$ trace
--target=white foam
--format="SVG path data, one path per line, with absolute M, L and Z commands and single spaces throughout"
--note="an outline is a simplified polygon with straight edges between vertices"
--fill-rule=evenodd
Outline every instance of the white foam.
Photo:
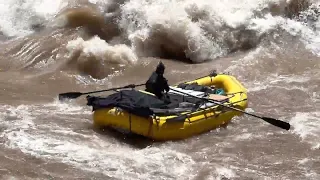
M 23 36 L 32 33 L 33 31 L 30 26 L 31 25 L 37 23 L 41 23 L 54 17 L 55 14 L 63 7 L 64 1 L 62 0 L 54 0 L 56 1 L 48 0 L 27 0 L 23 1 L 17 0 L 3 0 L 0 4 L 0 27 L 1 31 L 3 31 L 5 35 L 10 36 Z
M 181 46 L 185 55 L 195 62 L 201 62 L 225 55 L 227 51 L 228 42 L 235 31 L 240 30 L 244 27 L 249 30 L 251 29 L 260 34 L 279 29 L 283 29 L 295 36 L 301 37 L 307 48 L 316 54 L 320 55 L 320 33 L 319 28 L 315 30 L 301 22 L 295 20 L 291 20 L 280 16 L 273 16 L 269 13 L 262 14 L 262 9 L 269 8 L 270 4 L 276 4 L 283 9 L 284 0 L 239 0 L 235 1 L 205 0 L 190 0 L 176 1 L 166 0 L 162 1 L 156 0 L 144 1 L 136 0 L 132 0 L 127 2 L 121 7 L 122 15 L 119 21 L 119 25 L 127 35 L 133 46 L 133 50 L 139 55 L 139 46 L 149 46 L 144 48 L 151 51 L 156 51 L 157 47 L 164 43 L 169 43 L 164 46 L 170 46 L 170 42 L 176 46 Z M 37 21 L 41 22 L 53 19 L 57 12 L 67 5 L 69 1 L 29 0 L 21 2 L 17 0 L 10 0 L 0 3 L 0 28 L 6 35 L 13 36 L 22 36 L 34 31 L 29 27 Z M 134 62 L 136 57 L 124 44 L 113 46 L 113 50 L 104 52 L 98 48 L 91 48 L 87 47 L 88 53 L 98 53 L 97 57 L 104 57 L 109 51 L 110 61 Z M 152 40 L 156 45 L 145 44 L 156 32 L 161 33 L 171 41 L 158 44 L 154 42 L 158 40 Z M 93 0 L 89 2 L 96 4 L 101 9 L 105 8 L 115 1 Z M 96 45 L 102 45 L 102 49 L 108 47 L 105 43 L 93 40 Z M 315 24 L 315 28 L 320 26 L 319 19 Z M 231 41 L 236 44 L 237 40 L 234 39 Z M 83 44 L 83 42 L 78 41 L 78 43 Z M 85 43 L 89 46 L 89 41 Z
M 30 128 L 34 126 L 34 122 L 32 120 L 31 113 L 27 105 L 22 105 L 15 107 L 7 105 L 5 105 L 1 107 L 0 116 L 0 120 L 1 124 L 12 128 L 17 129 L 24 128 L 22 129 Z
M 240 176 L 236 174 L 234 170 L 237 170 L 238 168 L 231 165 L 232 166 L 224 165 L 226 166 L 213 163 L 203 162 L 200 167 L 198 164 L 197 168 L 198 170 L 202 170 L 201 166 L 205 167 L 206 170 L 211 169 L 206 177 L 202 177 L 202 179 L 211 180 L 231 179 L 239 177 Z M 230 157 L 224 157 L 222 161 L 226 160 L 226 159 Z
M 308 26 L 303 22 L 298 21 L 279 16 L 273 16 L 270 14 L 265 15 L 267 16 L 254 18 L 248 23 L 250 24 L 247 28 L 255 30 L 260 33 L 265 33 L 271 30 L 274 30 L 279 28 L 283 29 L 289 33 L 293 36 L 300 37 L 301 40 L 305 43 L 306 47 L 307 48 L 311 50 L 311 51 L 319 56 L 320 56 L 320 28 L 317 28 L 319 26 L 320 18 L 315 22 L 314 26 L 316 27 L 314 30 L 312 27 Z M 314 2 L 315 6 L 313 7 L 318 7 L 318 11 L 320 6 L 320 2 Z M 307 9 L 305 15 L 299 15 L 302 16 L 308 16 Z
M 68 123 L 74 124 L 88 120 L 79 118 L 91 113 L 88 108 L 68 103 L 61 103 L 55 101 L 48 104 L 9 106 L 0 106 L 0 123 L 5 126 L 5 130 L 0 134 L 0 138 L 5 140 L 4 145 L 9 148 L 18 149 L 27 154 L 40 158 L 56 160 L 86 170 L 103 173 L 110 177 L 121 178 L 145 179 L 164 178 L 177 179 L 181 178 L 186 179 L 192 177 L 187 173 L 189 168 L 195 163 L 189 155 L 172 150 L 166 147 L 149 147 L 142 149 L 132 149 L 131 147 L 115 144 L 96 134 L 85 128 L 86 134 L 77 131 L 67 125 L 61 126 L 56 121 L 60 121 L 61 116 L 65 119 L 73 116 L 80 115 L 77 119 L 73 119 L 74 123 L 64 119 L 63 124 Z
M 157 31 L 165 33 L 171 41 L 176 42 L 181 41 L 176 44 L 183 45 L 186 40 L 189 48 L 185 50 L 186 55 L 196 62 L 201 62 L 209 59 L 213 59 L 224 54 L 225 51 L 220 42 L 226 40 L 220 38 L 224 31 L 229 31 L 231 30 L 219 29 L 226 24 L 230 27 L 235 28 L 241 25 L 245 25 L 254 14 L 254 10 L 260 9 L 267 6 L 269 2 L 252 0 L 240 1 L 214 1 L 204 0 L 196 1 L 192 0 L 180 1 L 172 1 L 168 0 L 162 1 L 154 0 L 146 2 L 142 2 L 138 0 L 131 0 L 122 7 L 123 14 L 120 23 L 120 27 L 127 31 L 129 39 L 131 40 L 134 45 L 151 37 L 153 32 Z M 202 19 L 198 22 L 192 21 L 192 18 L 199 18 Z M 214 33 L 221 30 L 221 32 L 216 34 Z M 217 38 L 211 35 L 212 32 Z
M 43 134 L 37 135 L 23 131 L 7 132 L 6 137 L 10 142 L 5 144 L 9 147 L 22 149 L 21 150 L 25 153 L 38 157 L 52 159 L 61 161 L 65 163 L 74 165 L 82 169 L 85 169 L 96 172 L 101 172 L 109 176 L 120 178 L 122 177 L 144 179 L 155 178 L 160 176 L 165 177 L 178 177 L 183 176 L 188 169 L 190 165 L 194 163 L 190 157 L 181 153 L 167 149 L 155 148 L 147 148 L 140 150 L 136 150 L 126 147 L 112 146 L 107 142 L 101 140 L 98 142 L 93 142 L 80 140 L 76 141 L 69 138 L 65 140 L 55 137 L 51 137 L 43 131 Z
M 85 106 L 80 106 L 73 103 L 65 103 L 61 102 L 57 99 L 55 99 L 52 103 L 48 103 L 48 104 L 41 105 L 43 109 L 46 111 L 51 111 L 56 114 L 74 115 L 79 114 L 89 114 L 93 113 L 89 110 L 89 108 Z M 41 108 L 39 113 L 41 113 L 44 111 Z
M 216 174 L 218 174 L 218 177 L 215 179 L 220 179 L 225 178 L 229 179 L 233 178 L 238 177 L 232 169 L 224 167 L 217 167 L 215 168 L 216 170 Z
M 234 61 L 233 61 L 232 65 L 228 67 L 225 71 L 228 72 L 236 72 L 240 69 L 245 69 L 245 67 L 258 63 L 257 58 L 262 56 L 262 57 L 266 56 L 269 57 L 273 55 L 267 51 L 269 51 L 269 49 L 262 46 L 260 46 L 255 49 L 249 52 L 245 57 L 238 59 L 237 59 Z
M 281 88 L 287 90 L 300 90 L 306 92 L 308 92 L 308 88 L 306 87 L 305 87 L 304 83 L 311 81 L 310 75 L 308 72 L 300 76 L 292 74 L 288 75 L 286 75 L 270 74 L 269 74 L 267 78 L 266 78 L 262 81 L 254 81 L 247 84 L 247 89 L 251 92 L 260 91 L 265 89 L 277 87 L 277 88 Z M 303 84 L 301 86 L 295 85 L 290 85 L 290 83 L 299 83 Z M 288 86 L 283 86 L 283 82 L 284 83 L 288 84 Z
M 137 62 L 137 58 L 133 51 L 127 46 L 123 44 L 115 45 L 114 46 L 110 45 L 105 41 L 101 39 L 97 36 L 94 36 L 94 37 L 86 41 L 85 42 L 82 38 L 78 38 L 75 40 L 69 41 L 66 47 L 68 51 L 72 54 L 73 54 L 80 51 L 81 55 L 82 55 L 89 58 L 89 57 L 93 57 L 99 60 L 100 60 L 101 64 L 115 63 L 118 64 L 131 64 Z
M 241 134 L 235 137 L 234 140 L 239 141 L 248 140 L 252 138 L 253 136 L 253 134 L 251 133 L 245 133 Z
M 255 110 L 251 108 L 247 108 L 246 107 L 245 112 L 250 113 L 254 113 L 255 111 Z
M 313 149 L 319 149 L 320 147 L 320 139 L 318 138 L 320 135 L 320 121 L 319 123 L 320 116 L 320 112 L 308 112 L 310 113 L 304 112 L 297 112 L 295 116 L 290 120 L 290 122 L 294 128 L 292 131 L 296 134 L 297 134 L 301 137 L 303 141 L 310 143 Z
M 276 28 L 280 24 L 278 23 L 284 20 L 283 18 L 278 16 L 276 17 L 272 16 L 271 14 L 267 14 L 265 17 L 259 18 L 253 18 L 248 27 L 251 29 L 258 31 L 261 34 L 267 32 Z
M 122 8 L 122 18 L 120 22 L 120 27 L 127 31 L 128 36 L 135 47 L 139 45 L 140 41 L 145 42 L 148 38 L 152 38 L 152 33 L 158 32 L 162 32 L 174 43 L 180 41 L 177 46 L 187 43 L 189 48 L 185 50 L 186 55 L 196 62 L 201 62 L 208 59 L 212 59 L 225 54 L 224 45 L 228 35 L 232 36 L 233 30 L 222 27 L 226 25 L 235 29 L 243 26 L 253 30 L 261 35 L 276 30 L 281 29 L 285 30 L 294 36 L 299 36 L 310 50 L 320 54 L 319 47 L 320 40 L 319 31 L 314 31 L 311 27 L 307 26 L 303 23 L 280 16 L 274 16 L 269 13 L 262 14 L 260 11 L 272 4 L 276 4 L 278 8 L 284 10 L 285 1 L 279 0 L 258 0 L 218 1 L 200 0 L 196 1 L 192 0 L 178 1 L 173 1 L 167 0 L 163 1 L 153 0 L 146 2 L 142 2 L 138 0 L 133 0 L 126 3 Z M 198 22 L 192 21 L 193 17 L 194 19 L 201 18 Z M 259 11 L 262 16 L 255 16 Z M 148 47 L 151 49 L 156 47 Z
M 320 175 L 316 172 L 313 170 L 314 165 L 314 161 L 310 159 L 306 158 L 303 159 L 298 161 L 299 167 L 299 168 L 303 170 L 306 177 L 312 179 L 319 179 L 320 177 Z

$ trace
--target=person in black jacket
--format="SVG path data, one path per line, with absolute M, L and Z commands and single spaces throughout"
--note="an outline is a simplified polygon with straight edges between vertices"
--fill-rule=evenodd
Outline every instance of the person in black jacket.
M 169 86 L 167 81 L 165 77 L 163 76 L 165 68 L 164 64 L 160 61 L 156 69 L 157 70 L 153 72 L 146 83 L 146 91 L 154 94 L 160 99 L 164 100 L 168 100 L 166 96 L 163 95 L 164 91 L 168 92 L 169 90 Z

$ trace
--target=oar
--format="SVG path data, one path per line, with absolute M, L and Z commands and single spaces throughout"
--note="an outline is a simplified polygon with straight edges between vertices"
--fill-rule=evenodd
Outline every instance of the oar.
M 144 84 L 140 84 L 136 85 L 135 84 L 131 84 L 121 87 L 113 88 L 102 90 L 95 91 L 82 93 L 80 92 L 70 92 L 59 94 L 59 100 L 68 99 L 74 99 L 79 97 L 83 95 L 95 93 L 102 92 L 111 91 L 121 89 L 130 88 L 134 88 L 136 87 L 145 85 L 145 82 Z
M 200 99 L 220 105 L 236 111 L 238 111 L 251 116 L 261 119 L 273 125 L 283 129 L 288 130 L 290 129 L 290 124 L 286 122 L 272 118 L 268 117 L 264 117 L 249 113 L 237 108 L 225 105 L 213 100 L 199 97 L 177 90 L 170 88 L 172 90 L 189 96 L 192 97 Z M 181 118 L 177 118 L 176 120 L 181 120 Z M 175 120 L 170 120 L 173 121 Z

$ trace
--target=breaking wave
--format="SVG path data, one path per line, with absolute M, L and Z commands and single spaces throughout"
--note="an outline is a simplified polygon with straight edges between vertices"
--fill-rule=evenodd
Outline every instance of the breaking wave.
M 244 0 L 236 3 L 232 2 L 209 1 L 205 0 L 197 1 L 188 0 L 182 1 L 157 0 L 145 1 L 134 0 L 126 1 L 54 1 L 43 1 L 39 4 L 31 1 L 18 2 L 11 0 L 1 6 L 3 19 L 1 25 L 2 33 L 7 37 L 14 37 L 18 38 L 6 43 L 7 48 L 3 55 L 14 54 L 13 58 L 18 57 L 10 66 L 20 69 L 39 67 L 40 59 L 46 59 L 45 62 L 41 61 L 41 67 L 49 66 L 55 70 L 70 62 L 79 62 L 76 66 L 81 73 L 101 78 L 115 69 L 112 64 L 128 62 L 135 62 L 142 57 L 153 57 L 168 58 L 195 63 L 199 63 L 230 55 L 235 52 L 252 50 L 262 45 L 268 44 L 276 39 L 281 40 L 281 36 L 287 33 L 308 43 L 309 48 L 315 53 L 319 53 L 319 3 L 293 0 L 289 2 L 283 1 Z M 72 57 L 70 60 L 70 48 L 76 41 L 80 46 L 98 43 L 102 49 L 91 51 L 89 55 L 79 48 L 71 50 Z M 25 16 L 29 18 L 16 19 L 18 16 Z M 103 48 L 108 51 L 102 55 Z M 100 72 L 106 69 L 110 69 L 105 72 Z M 99 72 L 94 72 L 96 68 Z
M 318 161 L 320 142 L 317 138 L 320 134 L 319 111 L 320 2 L 316 0 L 237 0 L 231 1 L 209 0 L 181 0 L 177 1 L 165 0 L 63 0 L 8 0 L 0 3 L 0 83 L 3 90 L 0 108 L 0 143 L 3 149 L 19 149 L 23 157 L 30 155 L 48 162 L 54 161 L 69 165 L 77 172 L 82 171 L 100 172 L 108 177 L 150 179 L 156 177 L 174 179 L 210 178 L 227 179 L 252 177 L 252 179 L 267 178 L 277 179 L 282 178 L 292 179 L 319 178 Z M 210 70 L 226 71 L 238 78 L 248 90 L 250 97 L 250 112 L 256 112 L 292 123 L 292 129 L 287 133 L 258 119 L 246 116 L 235 118 L 227 130 L 220 129 L 177 143 L 168 143 L 140 149 L 134 149 L 109 136 L 100 135 L 91 129 L 90 110 L 73 102 L 69 104 L 48 101 L 60 91 L 78 90 L 83 92 L 145 81 L 151 70 L 159 60 L 163 60 L 168 68 L 166 76 L 170 82 L 191 79 Z M 16 165 L 17 161 L 9 154 L 12 164 Z M 50 168 L 38 170 L 46 175 Z

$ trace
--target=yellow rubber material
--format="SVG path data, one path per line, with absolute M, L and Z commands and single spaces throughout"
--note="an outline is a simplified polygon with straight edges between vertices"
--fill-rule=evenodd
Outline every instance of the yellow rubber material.
M 243 115 L 241 113 L 218 105 L 197 111 L 189 115 L 184 122 L 166 122 L 166 119 L 172 118 L 177 116 L 167 116 L 144 118 L 126 112 L 117 108 L 108 108 L 96 110 L 93 115 L 94 126 L 106 126 L 115 127 L 131 131 L 132 132 L 156 140 L 173 140 L 184 139 L 216 128 L 229 122 L 235 116 Z M 209 76 L 200 78 L 186 83 L 196 82 L 200 85 L 210 86 L 214 85 L 216 87 L 224 89 L 230 99 L 225 105 L 231 104 L 235 107 L 244 110 L 247 106 L 247 91 L 239 82 L 236 78 L 230 75 L 220 74 L 214 77 Z

